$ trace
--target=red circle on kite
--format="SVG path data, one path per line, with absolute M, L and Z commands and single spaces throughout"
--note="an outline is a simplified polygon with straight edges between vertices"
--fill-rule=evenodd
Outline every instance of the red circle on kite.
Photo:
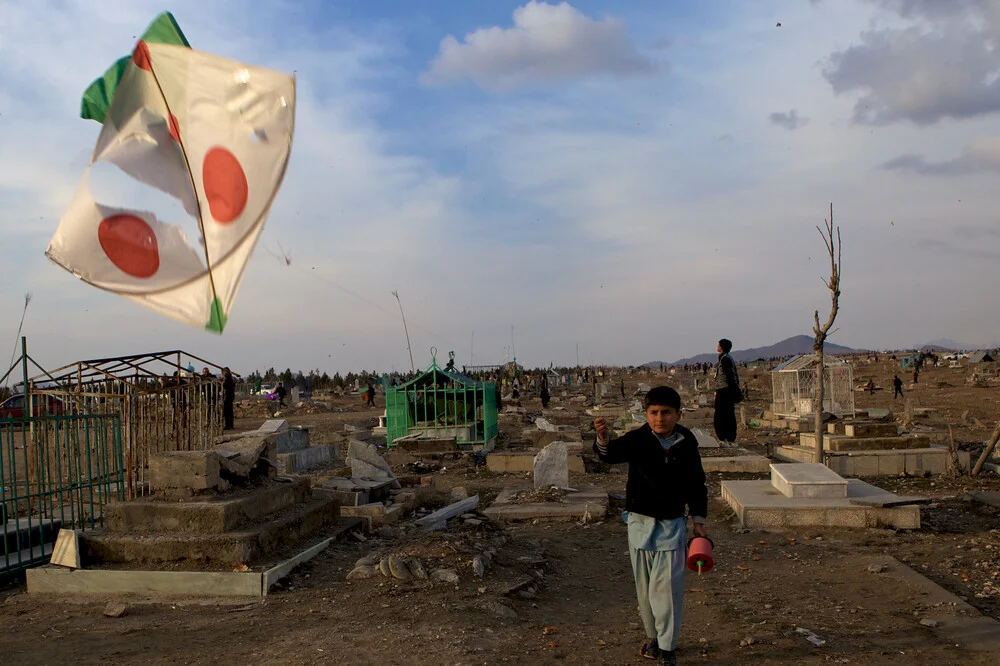
M 158 245 L 155 233 L 146 221 L 134 215 L 126 214 L 117 214 L 102 220 L 98 228 L 98 238 L 103 251 L 115 266 L 128 275 L 138 278 L 149 278 L 157 272 L 159 267 Z
M 180 143 L 179 122 L 174 114 L 169 114 L 169 118 L 168 123 L 170 136 L 177 142 Z
M 137 44 L 132 55 L 133 62 L 140 68 L 147 71 L 151 71 L 151 62 L 149 49 L 145 42 L 140 40 Z
M 239 162 L 232 152 L 222 147 L 216 146 L 209 150 L 203 161 L 203 187 L 213 220 L 221 224 L 229 224 L 236 220 L 242 213 L 248 201 L 248 184 L 246 176 Z

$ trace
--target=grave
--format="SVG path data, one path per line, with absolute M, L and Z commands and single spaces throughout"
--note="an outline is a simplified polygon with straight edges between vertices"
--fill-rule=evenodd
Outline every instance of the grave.
M 290 426 L 285 419 L 271 419 L 264 423 L 255 434 L 262 435 L 271 435 L 275 436 L 276 452 L 275 461 L 278 472 L 284 474 L 294 474 L 304 472 L 317 467 L 336 464 L 339 460 L 336 444 L 310 446 L 309 439 L 310 426 Z M 246 436 L 246 433 L 237 435 L 227 435 L 217 441 L 225 441 Z
M 539 451 L 493 451 L 486 456 L 487 467 L 490 471 L 500 473 L 534 473 L 534 459 Z M 580 452 L 582 446 L 581 442 L 576 442 L 577 449 L 575 453 L 569 446 L 567 462 L 569 473 L 585 473 L 584 461 Z
M 568 443 L 564 442 L 554 442 L 543 449 L 533 458 L 533 484 L 521 483 L 505 486 L 491 506 L 483 511 L 483 515 L 500 522 L 533 521 L 546 522 L 603 520 L 608 510 L 608 493 L 600 488 L 569 489 Z
M 734 449 L 733 452 L 739 454 L 732 456 L 702 456 L 702 462 L 703 470 L 707 473 L 769 473 L 771 460 L 764 456 L 751 454 L 743 449 Z
M 811 526 L 838 527 L 885 527 L 897 529 L 919 529 L 921 516 L 917 504 L 926 500 L 914 497 L 901 497 L 856 479 L 844 479 L 822 464 L 795 463 L 771 465 L 771 480 L 722 481 L 722 498 L 733 508 L 742 527 L 749 528 L 777 528 Z
M 227 437 L 213 450 L 154 453 L 150 460 L 150 484 L 154 494 L 149 497 L 104 505 L 106 528 L 67 536 L 76 542 L 72 571 L 52 565 L 27 571 L 28 593 L 108 593 L 219 596 L 266 595 L 270 586 L 297 565 L 361 523 L 355 519 L 342 519 L 336 499 L 314 496 L 307 478 L 278 477 L 274 468 L 278 436 L 274 433 Z
M 519 522 L 523 521 L 554 522 L 600 521 L 606 517 L 608 509 L 608 493 L 600 488 L 581 488 L 575 491 L 568 492 L 556 501 L 517 502 L 518 494 L 532 491 L 532 485 L 525 483 L 506 486 L 488 508 L 482 511 L 485 516 L 497 522 Z
M 838 474 L 852 476 L 895 476 L 903 473 L 918 474 L 944 474 L 950 472 L 953 464 L 949 448 L 934 443 L 928 435 L 900 433 L 898 425 L 893 422 L 870 420 L 848 420 L 826 424 L 826 431 L 823 435 L 823 463 Z M 816 433 L 812 431 L 799 432 L 799 445 L 777 447 L 773 454 L 775 459 L 788 462 L 813 462 L 815 453 Z M 965 468 L 969 467 L 969 452 L 958 452 L 959 464 Z

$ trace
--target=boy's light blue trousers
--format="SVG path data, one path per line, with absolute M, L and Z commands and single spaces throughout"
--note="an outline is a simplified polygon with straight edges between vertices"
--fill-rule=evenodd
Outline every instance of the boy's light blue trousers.
M 640 615 L 647 638 L 657 638 L 659 649 L 671 651 L 676 648 L 681 628 L 683 604 L 686 551 L 684 547 L 668 551 L 638 550 L 630 546 L 629 550 L 634 576 Z

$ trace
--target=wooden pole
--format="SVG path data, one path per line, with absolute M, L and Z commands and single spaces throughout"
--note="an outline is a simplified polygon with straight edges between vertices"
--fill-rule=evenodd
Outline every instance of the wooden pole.
M 978 476 L 986 462 L 989 458 L 1000 439 L 1000 423 L 999 421 L 992 434 L 990 439 L 971 473 L 972 476 Z
M 948 426 L 949 438 L 949 449 L 951 458 L 952 468 L 951 472 L 953 476 L 960 476 L 962 472 L 958 455 L 952 427 L 951 425 Z

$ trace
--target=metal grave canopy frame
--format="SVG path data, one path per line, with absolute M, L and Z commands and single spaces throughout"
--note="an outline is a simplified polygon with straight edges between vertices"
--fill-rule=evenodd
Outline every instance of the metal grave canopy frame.
M 421 375 L 399 386 L 390 388 L 386 393 L 386 434 L 388 446 L 393 447 L 398 439 L 413 435 L 428 437 L 455 437 L 458 444 L 491 448 L 498 434 L 498 417 L 496 387 L 493 383 L 476 381 L 457 373 L 444 370 L 437 365 L 436 358 L 432 357 L 431 367 Z
M 778 417 L 805 417 L 813 414 L 817 387 L 817 375 L 818 357 L 815 353 L 796 357 L 774 368 L 771 373 L 773 392 L 772 410 Z M 847 361 L 837 357 L 824 355 L 824 377 L 825 388 L 823 410 L 841 417 L 855 415 L 855 395 L 853 389 L 853 375 L 851 367 Z

